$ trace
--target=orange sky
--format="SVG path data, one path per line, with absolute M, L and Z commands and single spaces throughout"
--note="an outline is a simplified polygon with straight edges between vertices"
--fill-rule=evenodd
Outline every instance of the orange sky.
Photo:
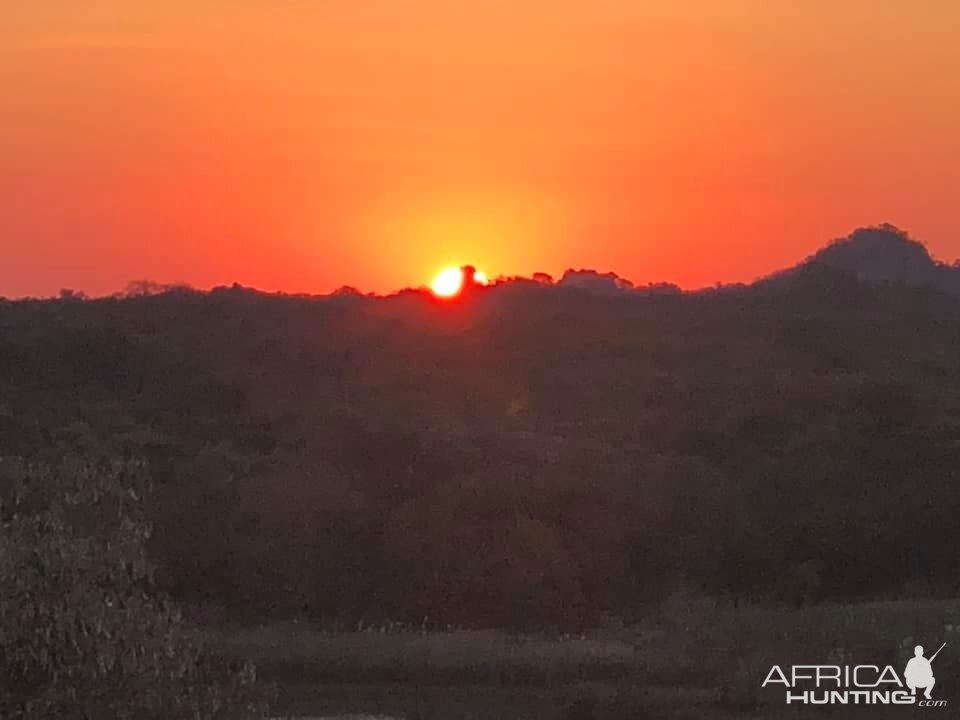
M 861 225 L 889 221 L 909 230 L 945 261 L 960 257 L 960 8 L 955 0 L 597 0 L 589 2 L 529 0 L 46 0 L 5 5 L 0 39 L 0 296 L 48 295 L 65 286 L 103 295 L 142 278 L 206 287 L 235 281 L 269 290 L 327 292 L 345 283 L 380 292 L 427 283 L 441 266 L 469 262 L 492 274 L 559 273 L 571 265 L 613 270 L 640 283 L 664 279 L 689 287 L 753 278 L 804 257 L 825 241 Z

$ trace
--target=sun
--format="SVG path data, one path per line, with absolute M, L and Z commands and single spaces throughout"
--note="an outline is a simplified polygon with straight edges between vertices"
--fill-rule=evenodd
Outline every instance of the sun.
M 451 298 L 460 294 L 463 290 L 469 274 L 473 285 L 486 285 L 488 281 L 486 274 L 469 266 L 460 267 L 454 266 L 449 266 L 440 271 L 435 277 L 431 285 L 432 293 L 441 298 Z
M 458 267 L 447 267 L 438 273 L 434 279 L 431 287 L 434 294 L 440 297 L 453 297 L 459 293 L 463 285 L 463 271 Z

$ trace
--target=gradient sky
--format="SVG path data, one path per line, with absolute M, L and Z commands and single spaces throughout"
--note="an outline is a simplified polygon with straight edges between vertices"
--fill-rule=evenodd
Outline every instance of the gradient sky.
M 960 7 L 956 0 L 525 0 L 37 0 L 4 3 L 0 41 L 0 296 L 48 295 L 66 287 L 104 295 L 140 278 L 206 287 L 235 281 L 269 290 L 327 292 L 345 283 L 380 293 L 426 282 L 445 264 L 471 262 L 493 276 L 562 271 L 570 266 L 612 270 L 639 283 L 666 279 L 688 287 L 753 278 L 801 259 L 827 240 L 866 224 L 892 221 L 927 243 L 934 255 L 951 262 L 960 255 Z

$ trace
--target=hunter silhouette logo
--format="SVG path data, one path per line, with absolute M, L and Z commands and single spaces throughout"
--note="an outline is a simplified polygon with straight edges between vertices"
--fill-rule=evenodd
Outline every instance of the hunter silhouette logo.
M 924 648 L 918 644 L 915 649 L 915 656 L 909 660 L 904 672 L 904 676 L 907 686 L 915 696 L 917 689 L 924 689 L 924 696 L 927 700 L 931 699 L 931 692 L 935 684 L 935 679 L 932 668 L 933 661 L 946 644 L 945 642 L 928 660 L 923 656 Z
M 924 648 L 918 645 L 914 649 L 914 654 L 905 667 L 902 680 L 892 665 L 814 665 L 772 666 L 761 686 L 782 685 L 786 691 L 785 698 L 787 704 L 827 705 L 911 705 L 926 708 L 947 706 L 947 700 L 935 700 L 930 697 L 935 684 L 932 662 L 947 644 L 943 643 L 930 658 L 924 657 Z M 924 695 L 918 696 L 917 690 L 922 690 Z

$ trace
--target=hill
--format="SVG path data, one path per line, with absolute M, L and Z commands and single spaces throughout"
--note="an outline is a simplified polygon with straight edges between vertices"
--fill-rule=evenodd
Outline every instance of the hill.
M 864 283 L 900 283 L 935 288 L 955 294 L 960 294 L 960 267 L 934 260 L 924 245 L 896 227 L 886 224 L 878 226 L 858 229 L 848 236 L 834 241 L 794 268 L 775 274 L 772 279 L 784 279 L 792 277 L 813 267 L 823 267 L 849 274 Z

